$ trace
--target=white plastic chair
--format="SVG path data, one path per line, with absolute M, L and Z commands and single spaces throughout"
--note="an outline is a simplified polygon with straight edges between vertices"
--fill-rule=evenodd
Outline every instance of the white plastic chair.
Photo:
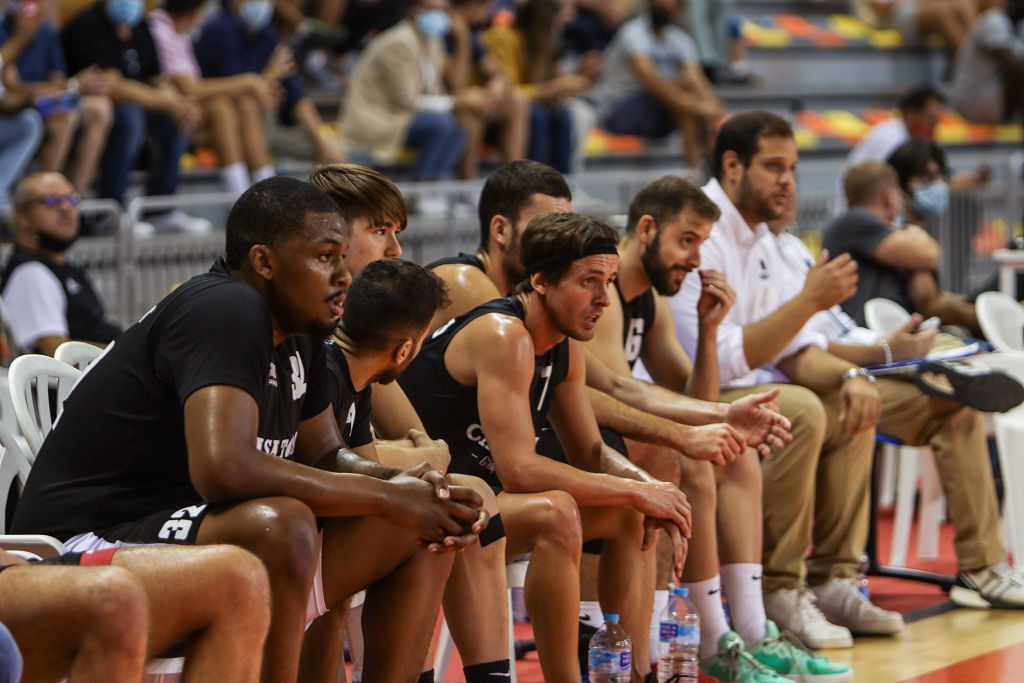
M 872 298 L 865 303 L 864 311 L 867 327 L 871 330 L 886 336 L 894 332 L 911 319 L 911 314 L 898 304 L 890 300 L 881 298 Z
M 437 643 L 433 665 L 434 671 L 439 680 L 446 680 L 446 675 L 455 646 L 454 642 L 446 621 L 442 621 L 442 627 L 439 639 Z M 519 559 L 508 564 L 506 568 L 507 583 L 509 591 L 514 588 L 522 588 L 525 584 L 526 571 L 529 563 L 527 559 Z M 516 664 L 515 639 L 513 620 L 511 593 L 509 593 L 507 604 L 508 613 L 507 618 L 509 638 L 510 683 L 516 683 L 517 679 Z
M 883 449 L 880 500 L 882 504 L 894 502 L 896 507 L 889 565 L 899 567 L 906 564 L 918 477 L 923 482 L 918 531 L 918 556 L 922 559 L 936 559 L 938 555 L 939 530 L 943 519 L 944 499 L 931 448 L 907 446 L 888 438 L 879 438 Z M 875 332 L 888 336 L 911 320 L 911 314 L 898 304 L 888 299 L 872 298 L 865 303 L 864 313 L 868 328 Z
M 988 341 L 1000 352 L 1017 352 L 1024 351 L 1024 308 L 1012 297 L 1006 293 L 992 291 L 983 293 L 977 298 L 976 305 L 977 316 L 982 330 Z
M 63 343 L 58 346 L 54 353 L 54 358 L 74 367 L 79 370 L 84 372 L 89 365 L 94 361 L 103 353 L 104 349 L 85 342 L 71 340 Z
M 1024 449 L 1024 403 L 1006 413 L 992 415 L 996 437 L 998 454 L 1004 486 L 1003 516 L 1004 532 L 1008 545 L 1014 556 L 1014 564 L 1019 568 L 1024 568 L 1024 464 L 1020 457 Z M 1024 384 L 1024 352 L 1008 352 L 980 355 L 971 360 L 975 364 L 1002 371 Z
M 12 364 L 9 371 L 10 390 L 16 416 L 33 456 L 37 455 L 44 439 L 63 410 L 63 405 L 82 373 L 69 365 L 48 356 L 32 354 L 19 357 Z M 56 383 L 56 415 L 51 417 L 50 402 L 50 383 Z

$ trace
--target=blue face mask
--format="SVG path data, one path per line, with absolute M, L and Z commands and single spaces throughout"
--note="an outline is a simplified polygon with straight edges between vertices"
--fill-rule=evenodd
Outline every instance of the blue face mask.
M 447 13 L 443 10 L 435 9 L 421 11 L 416 17 L 415 22 L 417 27 L 422 34 L 428 38 L 435 39 L 442 39 L 448 34 L 450 27 L 450 20 Z
M 922 213 L 931 216 L 936 216 L 945 212 L 948 208 L 950 199 L 948 185 L 942 181 L 937 181 L 918 186 L 915 190 L 913 196 L 913 203 L 915 208 Z
M 144 13 L 144 4 L 142 0 L 107 0 L 105 8 L 108 17 L 116 24 L 123 25 L 133 29 L 141 20 Z
M 250 0 L 241 5 L 238 10 L 239 15 L 244 24 L 252 31 L 260 31 L 268 26 L 273 16 L 273 6 L 270 0 Z

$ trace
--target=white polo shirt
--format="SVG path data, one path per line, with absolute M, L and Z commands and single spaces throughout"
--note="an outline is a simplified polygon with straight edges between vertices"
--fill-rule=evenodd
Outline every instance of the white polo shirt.
M 714 225 L 709 237 L 701 248 L 701 268 L 721 271 L 736 293 L 737 301 L 718 329 L 718 357 L 720 381 L 724 388 L 743 387 L 766 383 L 789 383 L 790 379 L 774 366 L 779 361 L 812 344 L 827 350 L 828 340 L 825 335 L 806 328 L 800 331 L 770 363 L 760 368 L 750 368 L 744 353 L 743 327 L 757 322 L 776 310 L 799 293 L 803 286 L 795 287 L 793 275 L 766 224 L 762 223 L 751 229 L 717 181 L 713 179 L 702 190 L 719 206 L 722 216 Z M 690 275 L 679 292 L 670 299 L 678 338 L 691 358 L 695 358 L 698 326 L 696 304 L 700 295 L 700 279 Z

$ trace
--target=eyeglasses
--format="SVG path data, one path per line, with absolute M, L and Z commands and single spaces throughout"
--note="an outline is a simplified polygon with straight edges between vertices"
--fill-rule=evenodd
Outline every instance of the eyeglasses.
M 41 204 L 49 208 L 57 208 L 66 203 L 72 207 L 76 207 L 82 200 L 82 196 L 75 194 L 67 195 L 48 195 L 31 199 L 25 202 L 26 205 Z

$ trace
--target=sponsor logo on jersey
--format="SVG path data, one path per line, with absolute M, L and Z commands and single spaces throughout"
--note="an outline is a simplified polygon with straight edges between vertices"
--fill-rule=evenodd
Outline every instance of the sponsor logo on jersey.
M 278 375 L 277 371 L 276 364 L 272 361 L 269 366 L 268 378 L 267 382 L 269 386 L 278 387 Z
M 352 435 L 353 435 L 356 418 L 356 404 L 352 403 L 349 407 L 345 422 L 345 426 L 347 430 L 348 436 L 351 440 Z
M 269 439 L 261 437 L 257 437 L 256 446 L 257 450 L 270 455 L 287 459 L 291 459 L 295 451 L 297 436 L 297 431 L 290 439 Z

